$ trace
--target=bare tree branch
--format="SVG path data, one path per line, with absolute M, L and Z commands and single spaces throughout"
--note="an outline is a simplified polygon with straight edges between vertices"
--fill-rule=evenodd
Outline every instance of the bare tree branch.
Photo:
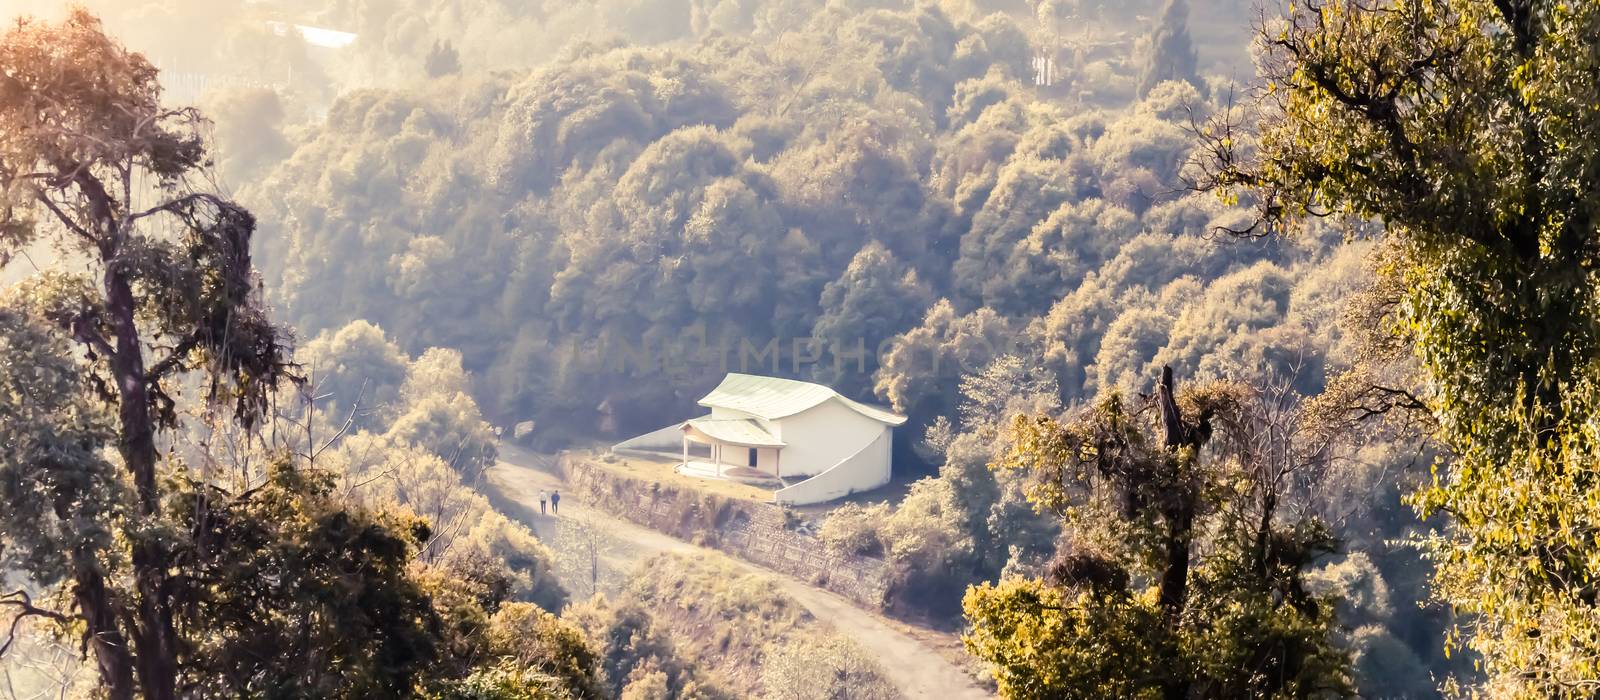
M 129 216 L 127 220 L 131 223 L 163 212 L 177 214 L 181 214 L 194 204 L 201 203 L 209 204 L 220 209 L 234 205 L 218 196 L 207 192 L 191 193 Z
M 14 608 L 16 612 L 10 623 L 8 633 L 3 643 L 0 643 L 0 657 L 4 656 L 14 645 L 22 622 L 28 617 L 43 617 L 63 624 L 69 622 L 71 618 L 59 612 L 35 606 L 26 590 L 19 590 L 0 596 L 0 605 Z

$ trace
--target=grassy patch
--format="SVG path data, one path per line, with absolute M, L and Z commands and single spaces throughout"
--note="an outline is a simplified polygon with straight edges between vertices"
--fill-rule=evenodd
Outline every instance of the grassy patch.
M 798 603 L 778 590 L 775 580 L 746 571 L 720 556 L 665 554 L 652 558 L 639 568 L 651 575 L 637 577 L 619 597 L 622 601 L 636 604 L 651 612 L 657 622 L 667 627 L 680 646 L 680 650 L 697 665 L 709 668 L 732 687 L 752 696 L 761 689 L 760 672 L 769 645 L 792 643 L 822 624 Z
M 766 687 L 771 680 L 794 675 L 771 663 L 792 654 L 822 658 L 850 668 L 849 682 L 874 691 L 860 697 L 891 698 L 899 696 L 881 678 L 881 669 L 855 646 L 780 590 L 778 582 L 768 576 L 752 573 L 720 555 L 661 554 L 649 560 L 638 570 L 649 574 L 637 576 L 618 596 L 619 605 L 636 605 L 650 612 L 657 624 L 665 626 L 677 643 L 678 651 L 697 667 L 706 669 L 744 697 L 796 697 L 784 689 Z

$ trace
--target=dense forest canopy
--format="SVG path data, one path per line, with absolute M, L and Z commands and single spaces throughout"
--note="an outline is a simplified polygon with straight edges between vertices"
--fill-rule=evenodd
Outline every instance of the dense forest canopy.
M 241 192 L 275 228 L 263 255 L 280 301 L 307 334 L 368 318 L 415 351 L 434 345 L 456 347 L 481 381 L 479 397 L 497 423 L 534 420 L 553 441 L 603 425 L 613 434 L 648 429 L 672 419 L 718 379 L 724 365 L 826 379 L 858 398 L 886 401 L 928 420 L 950 406 L 950 378 L 1010 352 L 1048 360 L 1069 401 L 1139 377 L 1162 361 L 1198 369 L 1220 341 L 1199 336 L 1232 326 L 1274 340 L 1330 331 L 1333 305 L 1291 299 L 1292 282 L 1330 255 L 1359 255 L 1319 244 L 1212 246 L 1206 228 L 1231 213 L 1209 199 L 1174 192 L 1190 143 L 1185 127 L 1207 105 L 1198 86 L 1172 80 L 1137 102 L 1057 100 L 1030 85 L 1033 22 L 1003 15 L 959 16 L 935 5 L 900 9 L 814 8 L 778 35 L 755 28 L 652 47 L 603 40 L 574 44 L 546 65 L 523 74 L 467 72 L 414 81 L 408 88 L 357 90 L 330 104 L 324 121 L 295 131 L 279 163 L 242 178 Z M 1328 340 L 1287 347 L 1281 358 L 1234 337 L 1239 366 L 1292 362 L 1319 368 Z M 1222 304 L 1238 318 L 1210 318 L 1185 302 L 1242 295 L 1260 302 Z M 975 331 L 992 347 L 957 351 L 962 336 Z M 959 361 L 940 361 L 944 378 L 921 369 L 954 350 Z
M 466 41 L 460 71 L 416 71 L 400 84 L 352 90 L 330 103 L 324 119 L 282 128 L 277 160 L 233 176 L 272 234 L 262 248 L 274 297 L 306 334 L 337 333 L 352 319 L 372 321 L 410 353 L 434 346 L 458 348 L 488 420 L 507 428 L 531 420 L 535 445 L 625 436 L 675 421 L 730 368 L 825 381 L 855 398 L 889 404 L 913 417 L 901 436 L 899 468 L 930 473 L 899 505 L 840 511 L 824 524 L 825 540 L 892 560 L 906 613 L 950 620 L 968 584 L 1046 564 L 1061 528 L 1028 505 L 1021 476 L 991 473 L 999 427 L 1010 412 L 1078 406 L 1105 391 L 1144 392 L 1164 364 L 1188 380 L 1279 381 L 1308 396 L 1357 359 L 1360 346 L 1340 322 L 1348 301 L 1371 287 L 1370 243 L 1343 244 L 1350 229 L 1316 226 L 1291 239 L 1227 240 L 1216 229 L 1242 226 L 1250 213 L 1182 186 L 1198 124 L 1231 100 L 1213 43 L 1209 59 L 1186 55 L 1181 5 L 1143 8 L 767 2 L 742 15 L 716 11 L 665 41 L 629 32 L 572 42 L 526 71 L 475 71 Z M 1333 525 L 1349 552 L 1309 574 L 1320 592 L 1359 595 L 1340 617 L 1362 686 L 1425 693 L 1449 665 L 1436 642 L 1443 616 L 1417 607 L 1426 573 L 1400 539 L 1421 526 L 1398 504 L 1423 454 L 1383 439 L 1351 444 L 1292 498 Z M 1120 48 L 1085 48 L 1065 40 L 1066 26 L 1109 38 L 1119 26 Z M 1039 55 L 1054 61 L 1048 82 L 1036 74 Z

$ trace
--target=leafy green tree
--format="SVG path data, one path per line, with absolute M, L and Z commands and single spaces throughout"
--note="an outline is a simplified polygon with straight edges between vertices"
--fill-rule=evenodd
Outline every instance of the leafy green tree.
M 949 300 L 941 299 L 930 307 L 920 325 L 898 336 L 891 345 L 875 378 L 875 391 L 922 424 L 930 423 L 934 415 L 952 415 L 959 403 L 959 379 L 962 374 L 977 371 L 1011 350 L 1015 341 L 1010 324 L 1006 318 L 985 307 L 964 316 L 958 314 Z
M 200 114 L 161 108 L 155 68 L 104 35 L 97 20 L 80 10 L 55 25 L 20 21 L 0 39 L 0 263 L 42 241 L 75 256 L 84 271 L 40 273 L 0 294 L 0 496 L 0 572 L 22 574 L 22 589 L 0 596 L 0 611 L 7 615 L 0 654 L 11 648 L 20 622 L 37 617 L 81 641 L 106 697 L 401 697 L 483 670 L 490 642 L 483 624 L 513 594 L 558 607 L 564 594 L 549 576 L 548 557 L 530 535 L 485 518 L 481 497 L 462 506 L 480 517 L 439 530 L 400 507 L 374 513 L 352 506 L 329 473 L 312 467 L 326 443 L 269 443 L 263 425 L 287 420 L 275 402 L 297 383 L 284 331 L 267 320 L 249 251 L 256 220 L 238 205 L 197 187 L 208 173 Z M 396 432 L 418 443 L 464 433 L 486 443 L 476 409 L 459 389 L 465 378 L 453 356 L 432 355 L 409 377 L 405 359 L 371 326 L 352 332 L 364 366 L 397 370 L 382 378 L 392 395 L 415 398 L 423 418 Z M 419 388 L 432 374 L 454 392 L 444 420 Z M 236 437 L 252 461 L 224 462 L 208 443 Z M 560 652 L 545 660 L 528 656 L 521 666 L 577 672 Z M 425 457 L 458 488 L 459 477 L 431 454 Z M 419 492 L 420 504 L 443 503 L 446 496 Z
M 462 354 L 458 351 L 444 348 L 429 348 L 411 362 L 407 370 L 406 378 L 400 389 L 401 400 L 414 403 L 430 395 L 452 396 L 471 393 L 471 378 L 463 366 Z
M 1026 155 L 1010 160 L 1000 169 L 993 189 L 972 219 L 972 226 L 960 239 L 960 255 L 953 268 L 956 286 L 971 301 L 995 306 L 998 311 L 1012 313 L 1028 310 L 1021 302 L 1038 302 L 1034 299 L 1015 300 L 1003 278 L 1011 251 L 1029 235 L 1035 225 L 1065 203 L 1082 198 L 1090 192 L 1090 164 L 1080 156 L 1059 160 Z
M 1154 358 L 1157 365 L 1169 364 L 1209 378 L 1225 376 L 1215 365 L 1241 359 L 1245 355 L 1235 350 L 1240 341 L 1252 334 L 1276 326 L 1282 322 L 1288 310 L 1291 282 L 1284 270 L 1269 263 L 1260 264 L 1218 278 L 1205 290 L 1203 299 L 1182 309 L 1168 331 L 1170 337 L 1165 346 Z
M 1064 424 L 1047 417 L 1019 416 L 1013 425 L 1012 444 L 995 467 L 1030 474 L 1029 499 L 1062 517 L 1068 537 L 1040 579 L 1010 579 L 969 589 L 963 604 L 972 630 L 964 637 L 968 649 L 991 666 L 1005 697 L 1313 697 L 1348 692 L 1348 657 L 1335 643 L 1333 607 L 1305 587 L 1306 568 L 1335 545 L 1325 525 L 1314 519 L 1291 519 L 1279 511 L 1285 477 L 1314 467 L 1325 449 L 1315 434 L 1304 444 L 1284 436 L 1297 434 L 1294 413 L 1274 409 L 1269 399 L 1236 385 L 1210 383 L 1176 395 L 1171 370 L 1165 368 L 1151 407 L 1127 406 L 1115 392 Z
M 812 370 L 815 379 L 847 394 L 861 396 L 869 393 L 871 374 L 877 370 L 878 351 L 884 342 L 918 321 L 918 313 L 931 302 L 929 290 L 914 270 L 906 268 L 882 245 L 873 240 L 859 251 L 841 277 L 824 287 L 820 302 L 820 312 L 810 336 L 824 346 L 823 356 L 834 361 L 820 363 Z
M 881 556 L 892 565 L 895 604 L 903 609 L 943 617 L 954 616 L 961 591 L 974 582 L 996 578 L 1010 567 L 1034 563 L 1048 555 L 1058 531 L 1053 520 L 1034 511 L 1022 492 L 1024 481 L 1017 473 L 992 471 L 987 465 L 1002 454 L 1006 440 L 1004 428 L 1012 416 L 1058 410 L 1059 390 L 1046 372 L 1027 367 L 1020 357 L 1009 355 L 993 360 L 979 372 L 961 378 L 957 424 L 940 417 L 924 441 L 925 455 L 939 464 L 937 478 L 918 479 L 894 508 L 885 503 L 866 506 L 847 504 L 829 513 L 818 535 L 831 548 L 844 553 Z
M 396 418 L 386 434 L 403 443 L 416 444 L 437 455 L 452 467 L 474 479 L 495 462 L 498 454 L 495 445 L 496 437 L 488 424 L 482 418 L 475 403 L 467 394 L 458 392 L 451 395 L 434 395 L 424 396 L 406 407 L 404 412 Z
M 500 608 L 491 619 L 487 635 L 494 650 L 518 665 L 557 678 L 565 692 L 581 700 L 599 700 L 605 696 L 601 686 L 599 657 L 577 627 L 534 605 L 526 603 L 511 603 Z
M 445 651 L 439 647 L 441 620 L 427 591 L 407 574 L 415 550 L 431 537 L 427 522 L 413 518 L 375 517 L 347 509 L 333 498 L 333 477 L 280 463 L 246 499 L 191 481 L 170 500 L 170 523 L 195 535 L 172 553 L 187 561 L 183 576 L 172 581 L 179 628 L 188 631 L 180 691 L 185 696 L 238 697 L 396 697 L 406 695 Z
M 1262 213 L 1256 225 L 1237 227 L 1258 234 L 1310 215 L 1338 214 L 1381 221 L 1388 249 L 1379 273 L 1394 280 L 1378 318 L 1391 333 L 1378 357 L 1398 360 L 1413 349 L 1428 392 L 1408 386 L 1368 387 L 1369 406 L 1421 410 L 1430 415 L 1448 455 L 1414 502 L 1425 513 L 1444 513 L 1452 519 L 1444 535 L 1432 542 L 1437 595 L 1466 616 L 1456 640 L 1482 655 L 1489 690 L 1510 697 L 1589 696 L 1600 651 L 1595 590 L 1600 573 L 1591 508 L 1599 497 L 1590 457 L 1600 332 L 1595 273 L 1600 151 L 1600 58 L 1592 51 L 1600 23 L 1600 4 L 1538 1 L 1368 4 L 1335 0 L 1296 10 L 1262 35 L 1267 96 L 1259 105 L 1257 129 L 1237 130 L 1238 115 L 1212 123 L 1201 134 L 1208 148 L 1196 185 L 1247 197 Z
M 459 53 L 448 40 L 435 42 L 426 55 L 423 66 L 425 74 L 432 79 L 459 73 L 461 69 Z
M 298 349 L 296 357 L 311 384 L 311 391 L 320 408 L 332 412 L 340 423 L 348 419 L 357 427 L 375 427 L 388 425 L 400 409 L 400 389 L 408 378 L 408 358 L 385 334 L 381 328 L 364 320 L 355 320 L 335 331 L 324 332 Z
M 1154 105 L 1146 104 L 1105 124 L 1105 133 L 1094 139 L 1092 145 L 1094 164 L 1103 189 L 1109 190 L 1112 182 L 1131 173 L 1146 171 L 1155 180 L 1146 184 L 1157 188 L 1142 194 L 1149 198 L 1168 188 L 1194 148 L 1192 136 L 1187 130 L 1187 114 L 1170 115 L 1164 119 L 1162 109 L 1147 110 Z M 1113 201 L 1135 211 L 1142 211 L 1145 207 L 1128 200 L 1132 193 L 1125 193 Z M 1152 93 L 1150 101 L 1155 102 L 1163 95 Z
M 339 476 L 341 490 L 349 501 L 375 511 L 409 512 L 432 523 L 435 531 L 420 545 L 417 560 L 477 589 L 475 593 L 491 610 L 501 600 L 529 601 L 549 610 L 561 609 L 568 598 L 552 572 L 552 554 L 526 528 L 493 509 L 485 498 L 466 483 L 461 472 L 422 445 L 389 435 L 379 436 L 360 431 L 344 438 L 319 458 L 318 465 Z
M 282 131 L 287 116 L 283 98 L 277 92 L 264 88 L 242 88 L 225 92 L 206 102 L 205 109 L 215 122 L 215 156 L 217 173 L 223 182 L 237 186 L 257 180 L 290 153 L 290 146 Z
M 1107 390 L 1131 390 L 1139 384 L 1142 377 L 1148 376 L 1147 370 L 1156 354 L 1168 343 L 1174 321 L 1169 312 L 1159 308 L 1132 309 L 1118 317 L 1107 326 L 1086 383 L 1090 387 Z
M 426 692 L 424 697 L 430 700 L 570 700 L 573 696 L 562 688 L 558 679 L 548 675 L 521 668 L 511 663 L 504 663 L 496 666 L 475 671 L 466 678 Z
M 589 601 L 569 608 L 563 617 L 582 627 L 597 649 L 606 690 L 613 696 L 649 698 L 717 699 L 728 695 L 707 681 L 704 669 L 683 659 L 672 638 L 641 604 L 630 602 L 612 605 L 602 596 L 597 596 Z
M 491 616 L 476 620 L 484 648 L 480 652 L 492 661 L 480 665 L 461 678 L 433 684 L 418 694 L 428 700 L 598 700 L 609 696 L 602 692 L 598 677 L 600 668 L 596 654 L 577 627 L 531 604 L 509 602 Z
M 1034 226 L 1031 232 L 1012 248 L 1003 269 L 985 285 L 985 296 L 995 308 L 1041 310 L 1047 308 L 1058 298 L 1061 290 L 1073 288 L 1082 280 L 1086 271 L 1098 266 L 1118 251 L 1136 232 L 1137 220 L 1131 212 L 1098 199 L 1089 199 L 1074 203 L 1064 204 Z
M 975 624 L 964 640 L 969 650 L 992 666 L 1004 698 L 1099 697 L 1150 699 L 1161 697 L 1159 676 L 1149 666 L 1162 652 L 1143 631 L 1158 629 L 1162 623 L 1154 605 L 1124 593 L 1101 596 L 1092 591 L 1077 592 L 1037 580 L 1012 577 L 970 589 L 963 603 L 967 615 Z
M 727 125 L 734 121 L 725 86 L 706 77 L 715 73 L 693 62 L 679 61 L 654 65 L 641 61 L 622 71 L 600 51 L 591 50 L 589 54 L 551 70 L 538 72 L 510 91 L 491 167 L 495 184 L 543 190 L 552 186 L 568 165 L 590 163 L 615 139 L 626 138 L 641 144 L 689 124 Z
M 1014 79 L 1008 78 L 1001 68 L 995 65 L 982 77 L 965 80 L 956 85 L 951 106 L 947 109 L 946 117 L 953 126 L 958 127 L 976 121 L 988 108 L 1011 100 L 1016 92 L 1020 91 L 1021 85 Z
M 67 341 L 46 319 L 18 303 L 19 291 L 11 290 L 0 305 L 0 350 L 7 361 L 0 373 L 0 387 L 8 399 L 0 403 L 0 445 L 6 446 L 0 461 L 0 496 L 6 507 L 0 510 L 0 582 L 10 586 L 7 571 L 19 572 L 48 587 L 71 581 L 78 596 L 97 608 L 108 593 L 107 570 L 100 562 L 115 560 L 117 524 L 133 508 L 125 476 L 102 451 L 116 436 L 114 413 L 91 395 L 89 384 Z M 18 622 L 28 616 L 65 624 L 70 618 L 66 613 L 32 603 L 25 588 L 0 596 L 0 611 L 11 614 L 8 635 L 0 640 L 0 651 L 15 648 Z M 107 634 L 121 634 L 113 625 Z
M 226 199 L 193 187 L 207 158 L 197 112 L 162 108 L 154 67 L 105 36 L 94 18 L 79 9 L 55 26 L 24 20 L 10 28 L 0 42 L 0 187 L 5 193 L 0 215 L 4 261 L 41 236 L 85 259 L 89 272 L 32 286 L 28 306 L 84 350 L 87 360 L 81 372 L 93 381 L 91 397 L 115 409 L 114 434 L 121 469 L 132 486 L 125 519 L 102 520 L 125 540 L 130 591 L 111 590 L 112 558 L 83 552 L 70 573 L 76 608 L 108 694 L 120 700 L 140 690 L 153 699 L 176 697 L 182 650 L 172 571 L 177 562 L 161 517 L 167 495 L 162 473 L 170 467 L 158 449 L 157 434 L 178 425 L 170 392 L 185 374 L 198 373 L 208 401 L 227 408 L 238 423 L 248 427 L 262 420 L 271 390 L 288 377 L 289 353 L 258 302 L 249 246 L 255 224 L 251 214 Z M 104 513 L 71 511 L 67 500 L 56 517 L 100 516 Z M 38 400 L 30 395 L 8 395 L 9 402 Z
M 318 416 L 340 429 L 382 433 L 400 445 L 420 445 L 472 479 L 496 460 L 496 435 L 469 394 L 472 379 L 462 366 L 461 352 L 431 347 L 413 362 L 380 328 L 364 320 L 354 320 L 336 331 L 325 332 L 298 350 L 296 357 L 313 384 L 311 391 Z

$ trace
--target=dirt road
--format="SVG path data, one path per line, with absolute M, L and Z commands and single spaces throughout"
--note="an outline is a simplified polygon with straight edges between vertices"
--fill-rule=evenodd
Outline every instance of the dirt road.
M 570 535 L 562 532 L 563 522 L 601 528 L 607 536 L 624 545 L 603 548 L 599 587 L 602 591 L 629 574 L 638 563 L 662 552 L 707 552 L 711 551 L 587 507 L 570 498 L 564 498 L 560 517 L 539 514 L 537 492 L 563 488 L 553 456 L 535 454 L 510 446 L 501 446 L 501 461 L 489 471 L 485 492 L 497 508 L 529 525 L 545 542 L 557 542 Z M 784 592 L 806 607 L 813 615 L 856 641 L 877 657 L 887 676 L 908 699 L 979 700 L 992 697 L 936 649 L 897 628 L 882 616 L 860 608 L 840 596 L 734 557 L 727 557 L 740 566 L 780 582 Z M 582 589 L 581 585 L 568 584 L 569 588 Z

